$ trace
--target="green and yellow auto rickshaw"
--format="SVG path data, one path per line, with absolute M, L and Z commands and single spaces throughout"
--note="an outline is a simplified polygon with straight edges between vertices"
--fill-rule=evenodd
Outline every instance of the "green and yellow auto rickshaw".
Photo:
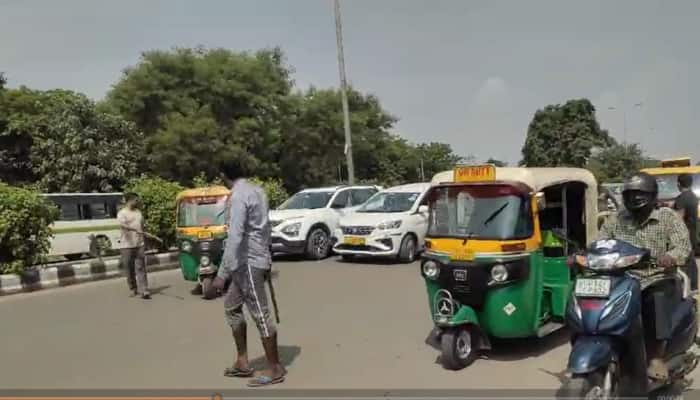
M 228 210 L 227 206 L 230 190 L 222 186 L 213 186 L 182 191 L 176 198 L 177 208 L 176 224 L 177 240 L 179 248 L 179 263 L 185 280 L 198 283 L 191 294 L 200 295 L 205 299 L 214 299 L 218 293 L 212 284 L 221 261 L 227 232 Z
M 564 232 L 578 245 L 585 246 L 597 232 L 597 182 L 588 170 L 568 168 L 497 168 L 492 165 L 479 166 L 463 166 L 436 175 L 431 182 L 435 185 L 427 195 L 430 213 L 425 252 L 421 261 L 421 272 L 426 284 L 431 315 L 435 325 L 429 342 L 442 350 L 442 364 L 449 369 L 461 369 L 473 362 L 481 351 L 491 349 L 491 338 L 515 338 L 542 337 L 564 326 L 565 309 L 570 298 L 575 277 L 566 262 L 568 253 L 573 252 L 573 243 L 561 242 L 556 238 Z

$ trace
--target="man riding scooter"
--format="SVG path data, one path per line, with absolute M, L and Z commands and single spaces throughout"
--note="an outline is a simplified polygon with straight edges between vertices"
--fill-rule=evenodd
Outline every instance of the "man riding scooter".
M 657 181 L 651 175 L 644 173 L 636 173 L 624 181 L 623 196 L 624 210 L 610 217 L 600 229 L 598 240 L 618 239 L 648 250 L 657 261 L 658 268 L 650 270 L 635 270 L 634 275 L 640 279 L 643 290 L 642 314 L 645 327 L 650 331 L 647 350 L 649 362 L 647 373 L 652 380 L 668 380 L 668 368 L 664 360 L 665 345 L 670 338 L 672 324 L 671 317 L 672 313 L 670 301 L 677 290 L 671 280 L 663 279 L 665 273 L 677 266 L 684 265 L 691 249 L 688 231 L 680 217 L 670 208 L 656 208 L 658 189 Z

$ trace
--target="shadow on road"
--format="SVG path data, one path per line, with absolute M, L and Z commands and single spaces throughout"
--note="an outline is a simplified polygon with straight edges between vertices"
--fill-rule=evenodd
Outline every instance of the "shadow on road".
M 543 338 L 531 338 L 504 340 L 492 340 L 492 350 L 486 354 L 486 358 L 498 361 L 516 361 L 528 358 L 538 357 L 556 348 L 568 343 L 570 339 L 570 332 L 566 329 L 561 329 Z
M 152 287 L 154 288 L 149 288 L 149 293 L 150 291 L 151 295 L 158 295 L 163 293 L 163 292 L 171 287 L 171 285 L 161 285 L 163 286 Z
M 301 353 L 301 348 L 298 346 L 290 346 L 280 345 L 279 348 L 280 362 L 286 367 L 291 366 L 296 359 Z M 262 356 L 255 359 L 250 362 L 250 366 L 256 370 L 262 370 L 268 367 L 267 362 L 265 356 Z

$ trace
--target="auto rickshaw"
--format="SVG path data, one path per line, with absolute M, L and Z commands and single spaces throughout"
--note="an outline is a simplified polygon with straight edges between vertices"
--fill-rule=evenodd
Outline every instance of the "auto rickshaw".
M 573 252 L 574 243 L 583 247 L 593 239 L 597 231 L 597 182 L 588 170 L 569 168 L 497 168 L 492 165 L 462 166 L 436 175 L 432 180 L 434 186 L 427 195 L 429 208 L 429 227 L 426 239 L 426 250 L 421 258 L 421 272 L 426 284 L 431 316 L 435 325 L 428 342 L 442 351 L 441 360 L 444 367 L 455 370 L 461 369 L 473 362 L 482 351 L 491 349 L 491 339 L 543 337 L 563 327 L 565 322 L 565 312 L 575 280 L 575 272 L 567 266 L 567 255 Z M 573 243 L 559 241 L 553 232 L 567 232 Z
M 201 295 L 205 299 L 214 299 L 218 293 L 212 284 L 221 261 L 227 232 L 227 206 L 230 195 L 230 190 L 222 186 L 212 186 L 182 191 L 176 198 L 177 208 L 176 225 L 177 241 L 179 249 L 179 263 L 185 280 L 199 283 L 192 291 L 193 295 Z

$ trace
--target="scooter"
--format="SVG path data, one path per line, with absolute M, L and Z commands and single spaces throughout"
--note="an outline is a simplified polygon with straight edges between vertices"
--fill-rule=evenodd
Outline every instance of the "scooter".
M 639 280 L 628 273 L 632 269 L 639 269 L 653 264 L 649 251 L 618 240 L 601 240 L 593 243 L 583 255 L 576 255 L 574 264 L 584 271 L 576 281 L 572 299 L 567 307 L 567 323 L 573 333 L 571 354 L 567 363 L 571 378 L 564 388 L 566 397 L 593 399 L 612 399 L 622 396 L 645 396 L 654 391 L 684 380 L 687 375 L 697 367 L 699 357 L 694 348 L 698 345 L 696 337 L 698 329 L 696 301 L 690 291 L 690 280 L 681 270 L 668 276 L 678 288 L 672 309 L 672 338 L 667 342 L 664 359 L 669 369 L 669 378 L 665 380 L 653 380 L 647 377 L 648 362 L 646 353 L 644 323 L 654 323 L 642 320 L 642 288 Z

